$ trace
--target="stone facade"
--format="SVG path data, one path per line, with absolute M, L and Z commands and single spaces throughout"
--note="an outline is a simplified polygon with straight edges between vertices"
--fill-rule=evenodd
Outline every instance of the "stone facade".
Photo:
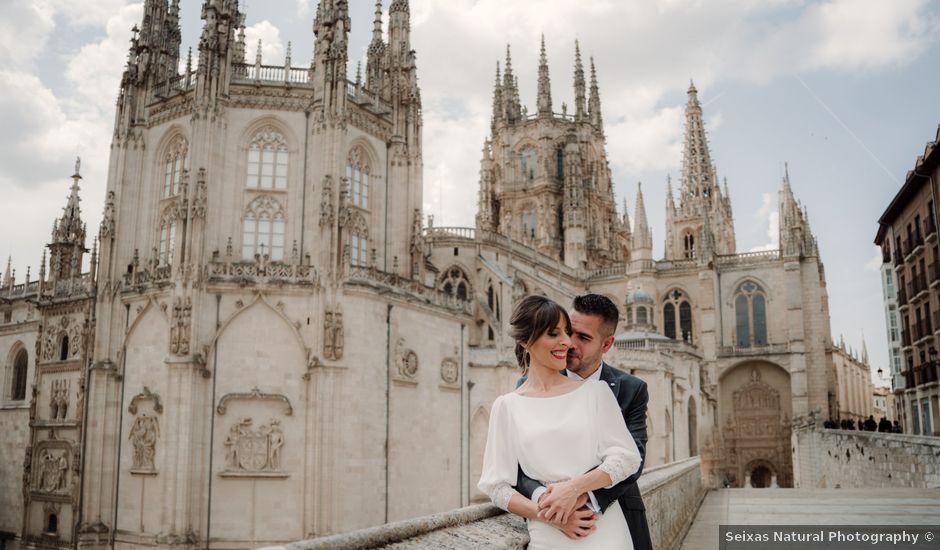
M 854 420 L 857 424 L 866 420 L 871 415 L 875 414 L 873 397 L 875 389 L 872 379 L 872 373 L 867 350 L 863 343 L 861 355 L 846 347 L 844 340 L 840 339 L 839 343 L 832 348 L 831 359 L 834 368 L 837 381 L 837 397 L 839 405 L 838 414 L 831 418 L 837 423 L 841 420 Z M 881 416 L 876 416 L 875 421 L 879 420 Z
M 565 304 L 586 291 L 608 294 L 622 310 L 621 330 L 607 361 L 646 380 L 650 391 L 647 469 L 699 455 L 706 486 L 791 484 L 790 418 L 816 411 L 837 415 L 840 405 L 823 265 L 806 214 L 794 197 L 788 173 L 780 187 L 780 250 L 736 254 L 729 193 L 712 166 L 696 88 L 689 87 L 681 197 L 668 201 L 667 258 L 655 261 L 642 191 L 638 191 L 632 217 L 617 211 L 607 160 L 597 74 L 575 59 L 575 106 L 552 110 L 547 62 L 541 61 L 538 107 L 531 115 L 522 105 L 509 60 L 495 88 L 492 132 L 484 147 L 476 228 L 436 227 L 422 216 L 421 96 L 410 38 L 408 1 L 392 1 L 386 34 L 378 2 L 364 79 L 347 80 L 349 17 L 344 0 L 321 0 L 314 23 L 315 54 L 310 67 L 269 66 L 247 61 L 243 15 L 231 0 L 205 1 L 196 69 L 190 58 L 179 76 L 178 3 L 148 0 L 143 21 L 131 44 L 117 106 L 104 216 L 89 249 L 78 203 L 80 176 L 77 166 L 64 215 L 57 222 L 37 281 L 6 275 L 0 290 L 0 353 L 6 392 L 28 380 L 28 394 L 0 401 L 2 453 L 0 529 L 15 533 L 23 547 L 253 547 L 343 532 L 454 509 L 475 501 L 490 405 L 519 378 L 507 330 L 511 306 L 526 294 L 545 294 Z
M 881 247 L 884 262 L 896 275 L 897 309 L 900 320 L 903 361 L 902 376 L 894 376 L 892 380 L 896 407 L 905 434 L 940 435 L 940 363 L 938 357 L 940 322 L 940 245 L 938 241 L 936 199 L 940 177 L 940 125 L 937 134 L 917 159 L 913 170 L 908 172 L 903 185 L 880 218 L 875 244 Z M 890 311 L 892 303 L 891 295 L 886 292 L 886 307 Z
M 793 433 L 795 486 L 802 488 L 883 488 L 891 487 L 940 488 L 940 441 L 935 437 L 869 432 L 823 429 L 814 418 L 800 418 L 795 424 Z

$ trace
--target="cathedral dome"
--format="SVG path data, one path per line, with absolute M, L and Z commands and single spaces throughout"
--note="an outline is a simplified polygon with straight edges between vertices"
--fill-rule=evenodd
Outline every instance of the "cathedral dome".
M 652 296 L 646 291 L 641 288 L 633 289 L 628 292 L 626 298 L 626 304 L 650 304 L 654 303 Z

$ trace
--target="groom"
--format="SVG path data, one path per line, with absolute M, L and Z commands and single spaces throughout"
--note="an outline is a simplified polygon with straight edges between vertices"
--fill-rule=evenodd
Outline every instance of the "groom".
M 627 427 L 634 439 L 645 462 L 645 446 L 647 441 L 646 422 L 648 395 L 646 383 L 639 378 L 613 368 L 603 362 L 603 355 L 612 347 L 619 316 L 618 309 L 610 299 L 597 293 L 575 297 L 570 317 L 572 325 L 571 347 L 567 359 L 567 369 L 561 373 L 571 378 L 603 380 L 608 385 L 618 401 Z M 653 550 L 643 502 L 636 483 L 642 472 L 643 463 L 634 475 L 609 489 L 600 489 L 586 495 L 589 509 L 602 514 L 615 500 L 619 502 L 629 528 L 635 550 Z M 556 505 L 549 490 L 538 482 L 525 476 L 520 467 L 516 490 L 537 503 L 542 510 L 541 514 L 550 518 L 556 514 L 561 517 L 560 508 Z M 594 522 L 585 522 L 586 513 L 570 514 L 568 525 L 557 526 L 568 536 L 586 536 L 585 525 L 592 526 Z M 585 500 L 584 494 L 578 503 Z

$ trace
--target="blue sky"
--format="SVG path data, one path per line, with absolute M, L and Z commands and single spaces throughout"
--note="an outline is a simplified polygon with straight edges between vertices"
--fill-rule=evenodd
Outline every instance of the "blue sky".
M 864 332 L 875 369 L 888 363 L 874 238 L 876 221 L 940 122 L 940 73 L 937 68 L 940 4 L 926 0 L 707 0 L 548 0 L 412 0 L 412 39 L 417 56 L 425 125 L 425 212 L 435 216 L 435 225 L 472 225 L 475 210 L 479 153 L 488 128 L 495 65 L 510 42 L 524 104 L 534 106 L 539 37 L 545 33 L 555 107 L 572 102 L 574 41 L 579 38 L 584 56 L 595 56 L 610 160 L 619 201 L 627 196 L 632 211 L 638 181 L 642 181 L 657 255 L 662 251 L 666 175 L 680 178 L 683 111 L 689 79 L 694 79 L 702 101 L 714 161 L 731 191 L 739 251 L 773 245 L 777 193 L 787 161 L 794 191 L 807 207 L 826 268 L 833 333 L 858 350 Z M 0 255 L 11 256 L 20 281 L 28 265 L 37 266 L 53 220 L 64 205 L 75 155 L 83 156 L 83 209 L 92 234 L 101 215 L 115 99 L 132 26 L 140 20 L 143 3 L 124 0 L 32 0 L 12 3 L 0 18 L 0 117 L 5 125 L 0 141 Z M 265 63 L 281 64 L 289 40 L 295 66 L 310 62 L 315 0 L 250 0 L 241 3 L 247 14 L 250 59 L 261 37 Z M 351 73 L 370 40 L 375 3 L 365 0 L 352 0 Z M 195 47 L 201 27 L 200 1 L 182 0 L 183 47 Z

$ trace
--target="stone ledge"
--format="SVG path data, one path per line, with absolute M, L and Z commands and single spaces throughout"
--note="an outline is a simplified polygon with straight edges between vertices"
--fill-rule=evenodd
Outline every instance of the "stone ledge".
M 523 550 L 528 543 L 528 532 L 522 519 L 501 510 L 490 504 L 479 504 L 443 513 L 374 527 L 352 532 L 272 547 L 266 550 L 346 550 L 370 548 L 473 550 L 481 548 L 508 550 Z M 701 462 L 698 456 L 645 470 L 638 483 L 647 508 L 647 515 L 654 548 L 677 548 L 684 537 L 705 495 L 700 473 Z

